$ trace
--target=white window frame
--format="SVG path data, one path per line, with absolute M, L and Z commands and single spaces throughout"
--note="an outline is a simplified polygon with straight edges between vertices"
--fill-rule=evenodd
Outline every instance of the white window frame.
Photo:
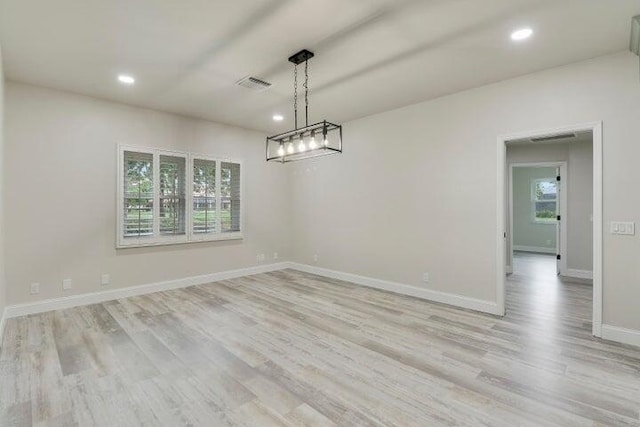
M 213 241 L 236 240 L 243 239 L 245 202 L 244 198 L 245 174 L 243 160 L 221 157 L 216 157 L 194 153 L 119 144 L 117 152 L 117 201 L 116 248 L 128 248 L 180 244 Z M 153 155 L 153 236 L 125 237 L 123 232 L 124 226 L 124 155 L 125 151 L 149 154 Z M 185 205 L 185 235 L 160 235 L 160 201 L 160 156 L 181 157 L 185 159 Z M 193 164 L 196 159 L 216 161 L 216 233 L 193 233 Z M 220 187 L 221 165 L 224 162 L 240 164 L 240 231 L 234 232 L 222 232 L 220 225 L 221 220 L 220 213 L 221 204 Z
M 244 211 L 245 207 L 244 196 L 244 165 L 242 161 L 233 159 L 201 155 L 191 153 L 188 166 L 190 172 L 188 177 L 189 193 L 188 223 L 189 227 L 188 233 L 190 242 L 214 241 L 223 240 L 238 240 L 243 238 L 244 222 Z M 216 186 L 215 190 L 216 198 L 216 228 L 217 232 L 209 234 L 193 232 L 193 170 L 194 160 L 201 160 L 212 161 L 216 163 Z M 221 232 L 221 164 L 224 162 L 240 164 L 240 231 L 236 232 Z
M 537 178 L 531 180 L 531 189 L 532 211 L 532 219 L 535 224 L 540 224 L 555 225 L 557 222 L 558 206 L 559 200 L 558 195 L 558 188 L 559 186 L 556 177 L 550 177 L 546 178 Z M 556 182 L 556 195 L 555 199 L 538 200 L 536 194 L 536 187 L 539 182 Z M 547 219 L 541 219 L 537 218 L 536 213 L 537 212 L 536 205 L 539 202 L 556 202 L 556 217 Z

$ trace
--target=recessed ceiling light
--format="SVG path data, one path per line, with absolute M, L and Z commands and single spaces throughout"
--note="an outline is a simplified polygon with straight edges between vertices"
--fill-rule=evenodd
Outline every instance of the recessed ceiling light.
M 124 84 L 131 85 L 135 83 L 135 78 L 129 75 L 120 74 L 122 75 L 118 75 L 118 81 Z
M 525 40 L 525 39 L 529 38 L 533 34 L 533 30 L 530 28 L 524 28 L 514 31 L 511 35 L 511 39 L 515 41 Z
M 279 121 L 283 121 L 284 117 L 283 116 L 279 114 L 275 114 L 274 116 L 273 114 L 273 120 L 279 122 Z

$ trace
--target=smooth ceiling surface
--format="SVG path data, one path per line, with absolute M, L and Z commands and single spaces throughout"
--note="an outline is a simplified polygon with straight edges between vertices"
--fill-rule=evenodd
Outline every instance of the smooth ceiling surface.
M 311 64 L 311 122 L 325 119 L 341 122 L 531 72 L 628 49 L 631 18 L 640 13 L 640 0 L 241 0 L 55 0 L 0 0 L 0 44 L 3 48 L 5 75 L 10 79 L 270 132 L 288 129 L 292 124 L 292 68 L 286 57 L 305 47 L 317 53 Z M 272 82 L 273 88 L 259 93 L 234 85 L 237 80 L 250 74 Z M 509 39 L 510 31 L 527 25 L 536 31 L 531 39 L 516 44 Z M 129 88 L 116 82 L 117 73 L 134 74 L 138 82 Z M 283 113 L 286 121 L 275 124 L 271 118 L 274 113 Z

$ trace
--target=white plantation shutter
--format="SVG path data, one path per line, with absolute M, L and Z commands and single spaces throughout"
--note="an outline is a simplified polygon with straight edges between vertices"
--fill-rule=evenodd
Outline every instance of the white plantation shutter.
M 239 163 L 221 162 L 221 183 L 220 187 L 221 199 L 221 230 L 223 233 L 236 232 L 240 232 L 241 198 L 240 190 L 241 188 L 240 177 L 241 167 Z
M 192 214 L 192 221 L 193 233 L 198 234 L 212 234 L 217 232 L 216 185 L 216 161 L 200 159 L 194 159 L 193 164 Z
M 217 240 L 242 239 L 241 162 L 200 157 L 187 153 L 119 146 L 118 201 L 117 247 L 130 247 Z
M 123 192 L 124 197 L 123 204 L 123 213 L 124 219 L 122 222 L 124 228 L 122 231 L 125 238 L 149 236 L 153 235 L 153 208 L 154 200 L 153 177 L 153 155 L 149 153 L 141 153 L 129 151 L 124 151 L 123 181 L 124 185 Z
M 182 157 L 163 155 L 159 155 L 160 190 L 159 195 L 160 235 L 184 235 L 186 230 L 186 159 Z

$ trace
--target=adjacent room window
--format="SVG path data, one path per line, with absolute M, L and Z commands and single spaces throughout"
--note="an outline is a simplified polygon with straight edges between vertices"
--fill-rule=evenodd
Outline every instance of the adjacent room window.
M 558 191 L 556 177 L 551 178 L 537 179 L 532 181 L 532 198 L 533 204 L 534 222 L 541 223 L 555 223 L 557 216 L 557 209 Z
M 188 153 L 169 152 L 128 147 L 119 147 L 119 168 L 118 247 L 129 247 L 242 238 L 241 181 L 242 166 L 240 162 L 206 157 Z

